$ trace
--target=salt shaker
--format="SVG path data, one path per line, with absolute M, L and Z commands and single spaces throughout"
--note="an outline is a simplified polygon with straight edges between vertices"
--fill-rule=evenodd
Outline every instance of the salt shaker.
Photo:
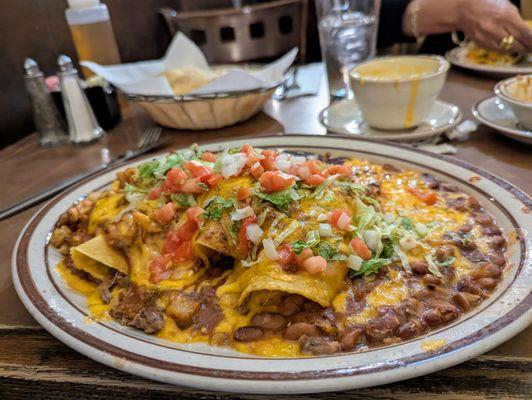
M 26 88 L 31 100 L 34 121 L 37 129 L 39 144 L 42 146 L 52 146 L 69 141 L 64 128 L 64 122 L 57 109 L 44 80 L 44 76 L 36 61 L 28 57 L 24 63 L 24 77 Z
M 59 70 L 58 74 L 60 82 L 61 92 L 62 98 L 69 127 L 69 136 L 72 143 L 78 144 L 89 143 L 99 138 L 103 135 L 104 131 L 99 125 L 82 88 L 78 73 L 69 57 L 65 55 L 60 55 L 57 61 Z

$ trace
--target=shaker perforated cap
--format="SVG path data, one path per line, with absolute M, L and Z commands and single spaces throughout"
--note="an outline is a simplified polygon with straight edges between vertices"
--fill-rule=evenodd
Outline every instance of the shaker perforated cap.
M 24 64 L 24 72 L 26 76 L 31 76 L 42 75 L 42 73 L 37 63 L 34 59 L 30 58 L 26 58 Z
M 73 63 L 71 59 L 71 58 L 66 55 L 60 55 L 57 60 L 57 64 L 60 72 L 64 72 L 69 71 L 74 69 Z

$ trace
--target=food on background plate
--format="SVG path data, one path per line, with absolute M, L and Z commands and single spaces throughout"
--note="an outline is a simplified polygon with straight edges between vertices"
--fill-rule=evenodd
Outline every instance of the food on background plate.
M 186 94 L 208 83 L 217 77 L 217 75 L 210 71 L 191 66 L 191 67 L 176 68 L 166 71 L 162 74 L 167 80 L 175 94 Z
M 506 240 L 494 220 L 473 197 L 431 175 L 355 159 L 321 157 L 306 153 L 290 153 L 246 145 L 216 154 L 204 152 L 195 146 L 119 172 L 111 187 L 90 194 L 63 214 L 49 240 L 64 257 L 56 268 L 72 289 L 85 295 L 93 319 L 116 322 L 179 343 L 204 342 L 266 357 L 294 357 L 355 351 L 410 340 L 453 321 L 489 297 L 501 277 L 505 262 Z
M 468 50 L 466 56 L 469 60 L 476 64 L 488 65 L 501 66 L 509 66 L 514 65 L 518 63 L 523 60 L 525 56 L 523 54 L 513 53 L 515 54 L 507 53 L 502 53 L 482 48 L 471 42 L 468 46 Z
M 515 79 L 512 84 L 507 85 L 505 89 L 505 93 L 512 98 L 519 101 L 528 102 L 532 102 L 532 75 L 528 75 L 524 76 L 518 75 Z

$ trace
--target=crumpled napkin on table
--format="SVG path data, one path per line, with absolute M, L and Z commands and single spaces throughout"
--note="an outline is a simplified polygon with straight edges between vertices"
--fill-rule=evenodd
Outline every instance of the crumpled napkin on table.
M 293 98 L 316 95 L 318 93 L 321 79 L 324 73 L 324 64 L 320 62 L 299 66 L 297 68 L 297 73 L 295 77 L 295 83 L 299 86 L 290 88 L 285 98 Z
M 442 143 L 445 137 L 451 141 L 464 141 L 469 139 L 469 134 L 477 129 L 478 123 L 472 120 L 465 120 L 454 128 L 447 131 L 442 134 L 415 144 L 413 146 L 423 150 L 439 154 L 455 154 L 457 151 L 456 147 L 449 143 Z
M 90 69 L 126 93 L 146 95 L 174 95 L 172 90 L 166 78 L 160 75 L 164 72 L 176 68 L 193 66 L 206 70 L 211 70 L 205 58 L 198 46 L 182 33 L 177 33 L 168 48 L 164 57 L 158 60 L 145 61 L 123 64 L 104 66 L 91 61 L 84 60 L 80 62 L 81 65 Z M 236 66 L 227 70 L 227 73 L 192 91 L 187 94 L 209 94 L 219 92 L 240 91 L 271 87 L 282 82 L 284 73 L 288 69 L 295 59 L 298 49 L 294 48 L 283 56 L 273 62 L 253 71 L 238 69 Z

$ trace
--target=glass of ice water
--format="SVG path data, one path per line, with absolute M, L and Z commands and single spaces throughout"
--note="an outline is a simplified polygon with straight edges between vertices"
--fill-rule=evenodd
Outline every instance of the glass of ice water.
M 332 99 L 340 99 L 353 97 L 349 81 L 349 71 L 359 63 L 375 56 L 378 19 L 380 7 L 380 0 L 315 0 L 318 20 L 318 25 L 322 58 L 326 65 L 327 75 L 330 95 Z

